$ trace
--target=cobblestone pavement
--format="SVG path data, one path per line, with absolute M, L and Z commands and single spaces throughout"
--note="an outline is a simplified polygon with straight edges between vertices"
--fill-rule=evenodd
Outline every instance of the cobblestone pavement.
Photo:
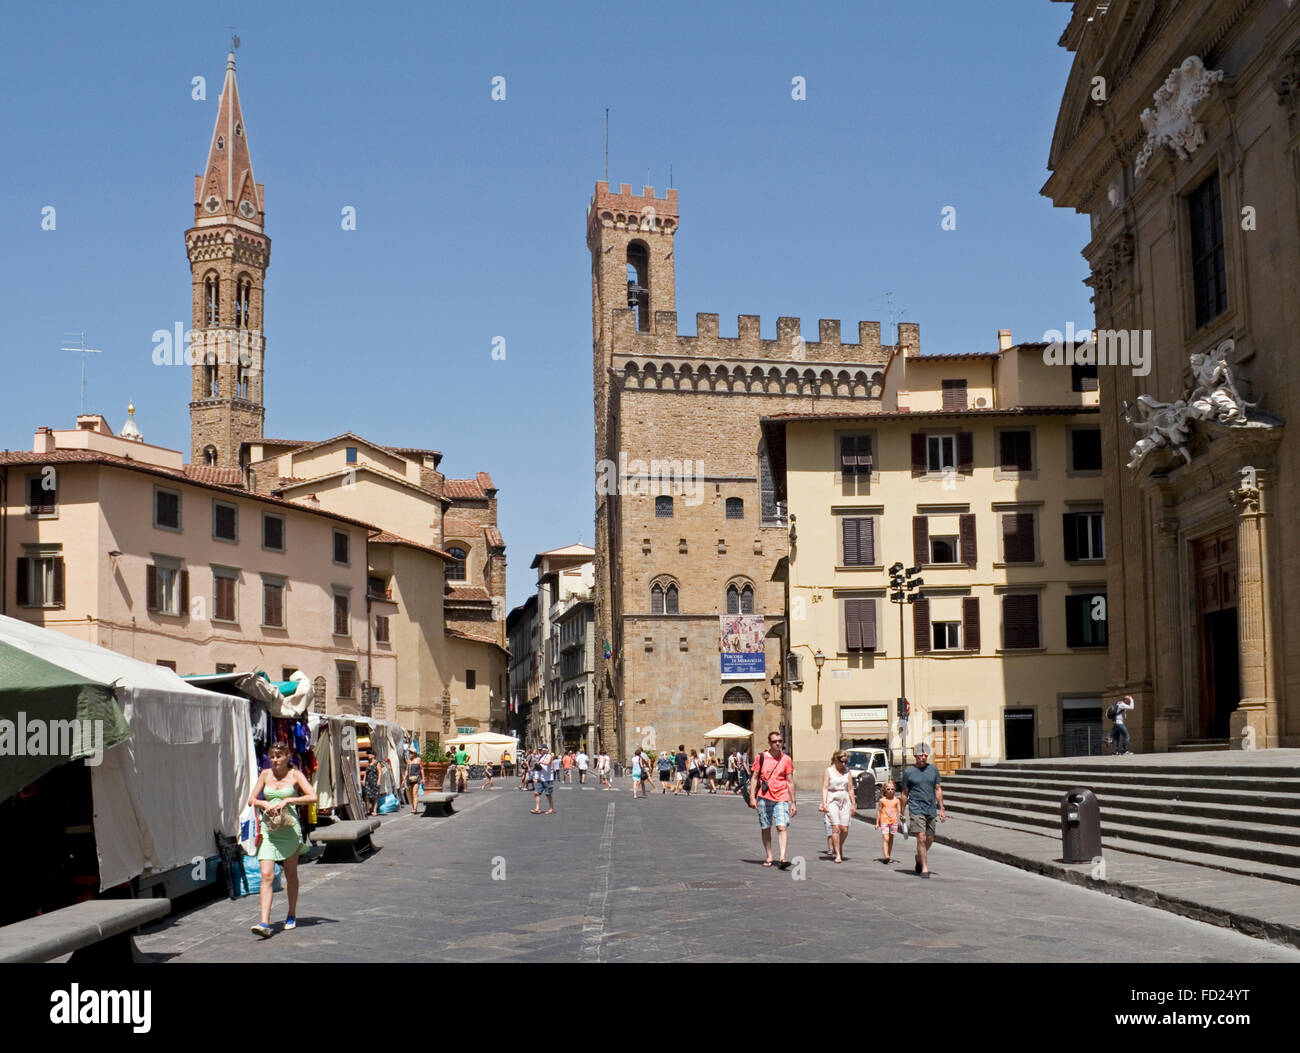
M 874 961 L 1187 962 L 1300 961 L 1300 952 L 1060 882 L 939 845 L 931 852 L 932 880 L 921 880 L 912 871 L 910 846 L 895 846 L 902 863 L 888 867 L 878 862 L 879 838 L 868 825 L 853 824 L 843 866 L 824 859 L 824 824 L 811 794 L 791 826 L 791 858 L 803 857 L 790 871 L 763 868 L 756 815 L 734 796 L 632 798 L 624 780 L 618 791 L 562 786 L 556 792 L 557 815 L 531 815 L 532 797 L 512 788 L 473 792 L 459 800 L 459 814 L 443 819 L 388 816 L 374 839 L 381 849 L 357 864 L 304 864 L 296 931 L 280 932 L 287 900 L 277 893 L 271 915 L 277 935 L 263 942 L 248 932 L 257 917 L 256 898 L 212 901 L 149 926 L 137 941 L 154 961 L 286 962 L 291 961 L 814 961 L 830 959 Z

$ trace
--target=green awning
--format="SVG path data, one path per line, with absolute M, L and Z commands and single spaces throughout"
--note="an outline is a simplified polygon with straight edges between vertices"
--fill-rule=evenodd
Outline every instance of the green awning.
M 91 757 L 123 742 L 132 734 L 111 686 L 88 680 L 77 674 L 6 643 L 0 641 L 0 800 L 6 799 L 58 765 L 84 757 Z

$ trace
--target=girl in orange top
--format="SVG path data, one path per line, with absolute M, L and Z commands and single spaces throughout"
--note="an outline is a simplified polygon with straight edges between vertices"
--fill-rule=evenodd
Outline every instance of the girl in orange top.
M 900 802 L 895 796 L 896 787 L 894 782 L 890 781 L 884 785 L 883 794 L 878 804 L 876 828 L 882 832 L 882 862 L 887 864 L 892 862 L 892 845 L 894 834 L 897 832 L 900 814 Z

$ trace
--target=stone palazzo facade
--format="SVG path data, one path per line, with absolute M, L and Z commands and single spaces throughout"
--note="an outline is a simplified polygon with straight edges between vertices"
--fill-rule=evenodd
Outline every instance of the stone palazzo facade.
M 1300 316 L 1300 6 L 1236 0 L 1122 0 L 1108 4 L 1076 2 L 1061 44 L 1075 54 L 1051 148 L 1046 197 L 1091 217 L 1091 241 L 1086 245 L 1097 330 L 1150 335 L 1154 360 L 1147 376 L 1117 365 L 1100 367 L 1109 584 L 1110 664 L 1105 702 L 1132 693 L 1139 706 L 1130 719 L 1137 749 L 1300 747 L 1300 638 L 1284 631 L 1300 619 L 1300 540 L 1285 527 L 1300 512 L 1300 435 L 1289 422 L 1300 416 L 1300 386 L 1295 367 Z

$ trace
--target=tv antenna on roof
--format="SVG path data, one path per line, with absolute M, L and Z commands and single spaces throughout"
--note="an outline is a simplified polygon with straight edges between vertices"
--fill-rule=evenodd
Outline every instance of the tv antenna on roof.
M 80 413 L 84 415 L 85 407 L 86 375 L 85 371 L 86 363 L 85 355 L 91 353 L 102 353 L 100 349 L 86 348 L 85 343 L 85 332 L 65 334 L 65 339 L 70 343 L 72 338 L 78 338 L 78 346 L 62 346 L 60 350 L 80 352 L 82 356 L 81 373 L 81 406 Z
M 896 310 L 892 290 L 873 298 L 871 302 L 876 302 L 883 298 L 886 302 L 888 311 L 892 345 L 896 346 L 898 341 L 897 320 L 907 313 L 906 309 Z

